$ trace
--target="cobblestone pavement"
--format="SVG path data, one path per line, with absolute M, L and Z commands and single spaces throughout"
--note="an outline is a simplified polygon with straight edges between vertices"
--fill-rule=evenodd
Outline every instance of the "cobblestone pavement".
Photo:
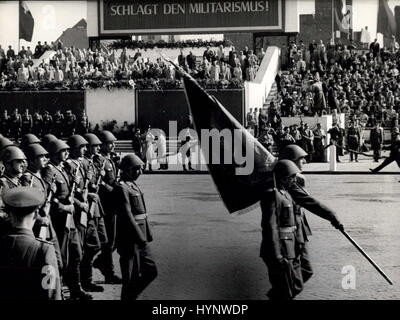
M 159 276 L 145 291 L 140 298 L 148 300 L 161 299 L 245 299 L 254 300 L 267 299 L 265 295 L 269 288 L 266 268 L 258 255 L 261 238 L 260 208 L 241 216 L 228 215 L 209 175 L 144 175 L 138 180 L 144 191 L 155 239 L 152 248 L 158 264 Z M 327 222 L 312 214 L 307 215 L 313 234 L 309 245 L 314 269 L 314 275 L 297 298 L 301 300 L 310 299 L 400 299 L 400 247 L 399 176 L 392 175 L 307 175 L 307 188 L 314 196 L 336 210 L 348 232 L 369 254 L 393 280 L 394 285 L 390 286 L 347 240 Z M 342 283 L 344 266 L 353 266 L 356 271 L 356 289 L 343 290 Z M 119 299 L 121 286 L 105 285 L 105 293 L 94 294 L 95 299 Z M 115 263 L 119 274 L 119 255 L 115 254 Z M 101 282 L 101 278 L 96 269 L 95 280 Z

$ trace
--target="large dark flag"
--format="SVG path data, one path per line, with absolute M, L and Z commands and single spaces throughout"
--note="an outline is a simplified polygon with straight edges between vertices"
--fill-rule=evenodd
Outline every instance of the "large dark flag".
M 204 91 L 194 79 L 185 73 L 183 76 L 186 95 L 199 141 L 211 175 L 223 201 L 230 213 L 243 213 L 256 207 L 268 188 L 273 187 L 273 181 L 271 172 L 276 161 L 275 157 L 260 144 L 228 111 L 216 98 Z M 224 138 L 218 139 L 219 133 Z M 215 132 L 209 136 L 208 132 Z
M 379 0 L 378 18 L 377 25 L 377 32 L 382 34 L 387 38 L 391 38 L 391 37 L 396 35 L 397 27 L 395 18 L 393 12 L 390 8 L 387 0 Z
M 24 1 L 19 1 L 19 39 L 23 39 L 29 42 L 33 39 L 32 38 L 34 27 L 34 20 L 32 14 L 27 6 L 26 2 Z
M 333 0 L 334 8 L 334 29 L 336 38 L 348 39 L 352 39 L 353 27 L 353 11 L 352 0 Z

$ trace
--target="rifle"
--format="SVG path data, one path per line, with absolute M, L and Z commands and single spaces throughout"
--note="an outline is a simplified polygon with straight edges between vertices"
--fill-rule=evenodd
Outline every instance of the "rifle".
M 51 188 L 51 186 L 55 183 L 57 174 L 54 174 L 51 181 L 50 186 L 50 190 L 45 202 L 43 209 L 44 216 L 48 218 L 50 213 L 50 206 L 52 198 L 54 194 L 54 192 Z M 49 226 L 41 226 L 39 234 L 39 238 L 43 240 L 50 238 L 50 233 Z M 32 178 L 30 185 L 32 186 L 33 179 Z
M 73 218 L 73 214 L 68 214 L 67 217 L 65 226 L 68 230 L 73 229 L 75 229 L 75 224 Z M 75 194 L 76 186 L 76 180 L 74 179 L 68 198 L 71 205 L 73 205 L 73 199 Z M 78 163 L 78 164 L 74 172 L 74 173 L 73 177 L 75 178 L 77 175 L 80 167 L 80 163 Z
M 104 171 L 105 165 L 105 160 L 102 165 L 100 173 L 96 182 L 94 186 L 95 191 L 96 195 L 98 192 L 102 177 L 102 176 L 101 172 Z M 95 206 L 95 202 L 92 201 L 90 204 L 89 210 L 89 214 L 90 214 L 92 218 L 94 215 Z

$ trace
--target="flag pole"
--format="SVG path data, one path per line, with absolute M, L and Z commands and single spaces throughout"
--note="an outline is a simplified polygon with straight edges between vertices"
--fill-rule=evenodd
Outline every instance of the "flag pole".
M 335 43 L 335 35 L 334 20 L 334 0 L 331 0 L 332 8 L 332 34 L 331 32 L 332 36 L 332 40 L 334 46 Z
M 21 0 L 19 0 L 18 3 L 18 48 L 17 55 L 19 55 L 20 49 L 20 18 L 21 20 L 20 14 Z

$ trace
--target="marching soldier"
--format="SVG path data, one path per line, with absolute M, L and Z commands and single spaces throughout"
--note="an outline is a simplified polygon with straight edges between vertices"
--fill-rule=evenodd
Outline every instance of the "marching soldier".
M 35 222 L 38 208 L 44 204 L 44 195 L 40 190 L 28 187 L 19 187 L 14 189 L 6 191 L 3 195 L 3 200 L 11 216 L 14 224 L 12 230 L 4 237 L 0 238 L 0 300 L 61 300 L 61 290 L 59 274 L 54 246 L 50 243 L 42 240 L 36 239 L 31 229 Z
M 61 114 L 60 110 L 57 110 L 55 115 L 53 116 L 52 127 L 51 132 L 58 138 L 62 138 L 63 136 L 64 120 L 64 116 L 65 115 Z
M 101 152 L 98 156 L 94 157 L 94 162 L 98 168 L 104 168 L 104 175 L 101 180 L 99 188 L 99 192 L 100 202 L 104 212 L 104 220 L 106 228 L 108 240 L 107 244 L 101 249 L 101 253 L 94 262 L 93 265 L 100 270 L 105 277 L 105 282 L 117 284 L 121 283 L 121 279 L 114 274 L 114 265 L 112 255 L 114 250 L 115 234 L 115 200 L 113 197 L 113 191 L 118 175 L 118 165 L 113 158 L 113 153 L 115 146 L 114 142 L 117 140 L 113 134 L 109 131 L 103 131 L 99 133 L 99 138 L 102 143 L 101 148 Z
M 67 161 L 68 165 L 67 170 L 71 176 L 79 176 L 79 181 L 74 195 L 75 213 L 75 223 L 78 227 L 79 232 L 82 245 L 83 243 L 83 255 L 81 263 L 81 279 L 82 287 L 85 291 L 94 292 L 103 292 L 103 287 L 97 285 L 92 282 L 92 267 L 93 259 L 100 250 L 100 242 L 95 223 L 89 212 L 89 185 L 94 174 L 90 169 L 88 165 L 84 163 L 84 156 L 87 149 L 88 142 L 81 135 L 73 135 L 68 140 L 68 144 L 70 147 L 70 157 Z
M 24 150 L 28 162 L 28 166 L 25 172 L 20 179 L 21 186 L 28 186 L 40 190 L 46 198 L 42 206 L 39 207 L 39 211 L 33 227 L 33 232 L 36 237 L 51 242 L 54 246 L 57 258 L 59 270 L 62 270 L 62 263 L 60 247 L 50 216 L 50 206 L 53 195 L 55 191 L 55 183 L 49 185 L 42 179 L 41 171 L 47 166 L 48 160 L 48 153 L 38 142 L 27 146 Z
M 2 114 L 0 120 L 0 131 L 3 136 L 9 136 L 10 132 L 9 127 L 9 117 L 7 109 L 5 109 Z
M 146 208 L 142 192 L 136 183 L 136 181 L 140 175 L 144 164 L 140 158 L 133 154 L 129 154 L 123 158 L 120 164 L 121 174 L 121 181 L 116 184 L 114 190 L 117 219 L 116 247 L 120 257 L 120 263 L 123 280 L 121 296 L 121 300 L 135 300 L 140 294 L 157 276 L 157 268 L 150 250 L 149 243 L 153 240 L 148 222 Z
M 306 162 L 305 158 L 308 154 L 297 145 L 288 145 L 281 153 L 279 159 L 282 160 L 290 160 L 296 165 L 299 171 L 296 175 L 296 179 L 286 188 L 295 202 L 296 203 L 294 207 L 296 223 L 296 240 L 298 244 L 298 253 L 300 256 L 300 261 L 302 277 L 302 282 L 305 283 L 312 277 L 313 271 L 308 251 L 308 246 L 309 236 L 312 235 L 306 216 L 302 207 L 322 218 L 331 222 L 336 229 L 343 229 L 343 226 L 339 220 L 335 212 L 321 203 L 310 195 L 305 188 L 305 179 L 301 172 L 303 170 L 303 166 Z
M 296 249 L 297 245 L 296 234 L 296 222 L 294 210 L 294 202 L 288 191 L 289 186 L 296 178 L 296 176 L 300 171 L 294 163 L 288 160 L 279 160 L 274 169 L 274 173 L 276 182 L 275 188 L 267 191 L 264 199 L 261 200 L 262 219 L 261 223 L 262 229 L 262 240 L 260 252 L 260 256 L 264 261 L 268 269 L 269 278 L 272 288 L 268 293 L 268 297 L 272 300 L 291 300 L 302 291 L 303 285 L 300 262 Z
M 25 113 L 21 116 L 21 134 L 24 135 L 32 132 L 33 124 L 33 119 L 29 112 L 29 109 L 25 109 Z
M 48 134 L 52 131 L 53 125 L 53 118 L 48 111 L 45 111 L 43 116 L 42 119 L 43 123 L 42 130 L 42 134 L 44 135 Z
M 20 179 L 25 171 L 26 167 L 26 157 L 22 150 L 15 146 L 9 146 L 1 153 L 1 159 L 5 167 L 4 173 L 0 179 L 0 184 L 3 190 L 15 188 L 21 186 Z
M 75 133 L 76 125 L 76 117 L 72 112 L 71 110 L 67 110 L 66 112 L 65 119 L 65 124 L 64 133 L 65 137 L 69 137 Z
M 79 181 L 75 176 L 72 182 L 64 168 L 64 164 L 67 159 L 68 155 L 69 146 L 61 140 L 56 139 L 49 142 L 48 148 L 50 159 L 49 165 L 43 169 L 42 176 L 45 181 L 50 185 L 55 178 L 56 189 L 51 203 L 50 216 L 60 245 L 63 267 L 64 265 L 63 276 L 66 284 L 69 288 L 70 292 L 70 298 L 76 300 L 92 300 L 91 295 L 82 290 L 80 280 L 80 265 L 82 258 L 82 247 L 77 228 L 73 216 L 75 212 L 74 201 L 73 199 L 76 186 Z
M 21 186 L 20 182 L 20 178 L 25 170 L 26 164 L 25 162 L 26 158 L 23 152 L 17 147 L 12 145 L 8 145 L 1 152 L 1 161 L 4 167 L 3 172 L 0 178 L 0 194 L 4 193 L 5 190 L 16 188 Z M 4 209 L 4 203 L 0 203 L 0 236 L 6 234 L 11 228 L 11 218 L 8 213 Z M 9 140 L 5 138 L 4 139 Z
M 43 118 L 41 114 L 37 111 L 36 110 L 32 118 L 33 122 L 33 126 L 32 131 L 34 135 L 40 136 L 42 135 L 42 131 L 44 128 Z
M 17 142 L 17 140 L 20 136 L 20 132 L 22 121 L 21 115 L 19 113 L 17 107 L 16 109 L 15 107 L 14 112 L 10 117 L 9 120 L 10 136 L 14 138 Z
M 88 247 L 83 258 L 82 265 L 82 275 L 87 272 L 88 287 L 92 287 L 98 291 L 102 291 L 103 288 L 99 286 L 94 287 L 92 283 L 92 273 L 93 261 L 95 256 L 101 248 L 103 248 L 107 245 L 108 241 L 106 229 L 103 216 L 104 215 L 98 194 L 99 186 L 102 178 L 102 174 L 104 174 L 104 168 L 98 168 L 94 163 L 93 158 L 98 156 L 100 151 L 101 142 L 96 135 L 89 133 L 84 135 L 84 137 L 88 142 L 86 153 L 82 163 L 86 171 L 90 173 L 91 179 L 89 183 L 88 193 L 89 211 L 89 215 L 88 230 L 92 230 L 92 232 L 88 232 L 86 240 L 87 246 Z M 84 266 L 87 266 L 85 270 L 83 270 Z M 100 244 L 100 248 L 96 247 Z

